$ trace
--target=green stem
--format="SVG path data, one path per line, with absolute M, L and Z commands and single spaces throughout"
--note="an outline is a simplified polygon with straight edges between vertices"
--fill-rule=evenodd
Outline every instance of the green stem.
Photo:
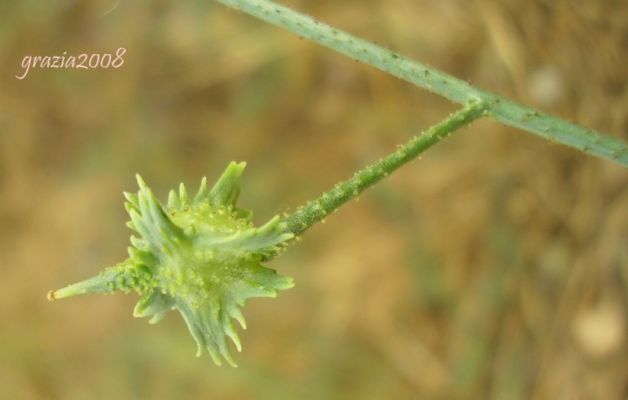
M 360 61 L 463 105 L 472 100 L 482 99 L 489 106 L 487 115 L 505 124 L 533 133 L 551 141 L 566 145 L 592 155 L 614 161 L 624 166 L 628 166 L 628 145 L 622 140 L 602 135 L 592 130 L 517 103 L 492 93 L 481 90 L 464 81 L 364 40 L 358 38 L 286 7 L 269 0 L 215 0 L 228 6 L 251 15 L 269 23 L 278 26 Z
M 296 212 L 286 217 L 287 230 L 297 235 L 323 219 L 346 202 L 358 196 L 365 190 L 379 181 L 432 146 L 441 141 L 454 131 L 470 123 L 483 115 L 486 111 L 486 103 L 474 101 L 465 107 L 452 114 L 437 124 L 429 128 L 421 134 L 412 138 L 409 142 L 401 146 L 393 153 L 371 165 L 359 171 L 351 178 L 338 184 L 331 190 L 321 195 L 318 199 L 308 202 L 305 206 L 298 208 Z

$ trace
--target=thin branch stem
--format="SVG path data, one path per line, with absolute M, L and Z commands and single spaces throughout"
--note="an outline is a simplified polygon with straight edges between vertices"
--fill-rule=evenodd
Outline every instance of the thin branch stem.
M 369 42 L 361 39 L 269 0 L 215 0 L 232 8 L 244 12 L 269 23 L 286 29 L 345 55 L 355 60 L 363 62 L 397 77 L 440 95 L 452 101 L 463 105 L 472 100 L 482 100 L 487 106 L 487 116 L 506 124 L 533 133 L 553 142 L 569 146 L 589 154 L 616 162 L 624 166 L 628 166 L 628 145 L 621 140 L 600 134 L 592 130 L 562 119 L 522 105 L 492 93 L 481 90 L 464 81 Z
M 348 201 L 358 196 L 365 190 L 387 176 L 400 167 L 410 161 L 429 148 L 442 140 L 458 129 L 470 123 L 483 115 L 486 111 L 486 104 L 480 101 L 472 101 L 470 104 L 447 117 L 439 123 L 429 128 L 421 134 L 412 138 L 409 142 L 401 146 L 393 153 L 371 165 L 359 171 L 347 180 L 338 184 L 331 190 L 321 195 L 318 199 L 308 202 L 305 206 L 298 208 L 296 212 L 286 217 L 287 230 L 297 235 L 323 219 L 332 212 Z

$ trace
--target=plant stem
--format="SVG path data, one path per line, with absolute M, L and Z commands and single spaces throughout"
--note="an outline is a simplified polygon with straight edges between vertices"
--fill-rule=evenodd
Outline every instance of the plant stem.
M 566 145 L 592 155 L 614 161 L 624 166 L 628 166 L 628 145 L 621 140 L 600 134 L 592 130 L 562 119 L 522 105 L 492 93 L 481 90 L 464 81 L 433 68 L 400 55 L 382 47 L 356 37 L 269 0 L 215 0 L 228 6 L 290 31 L 350 57 L 355 60 L 360 61 L 463 105 L 474 99 L 480 99 L 487 104 L 487 115 L 507 125 L 533 133 L 551 141 Z
M 332 212 L 348 201 L 358 196 L 365 190 L 379 181 L 432 146 L 444 139 L 454 131 L 470 123 L 483 115 L 486 111 L 486 104 L 480 101 L 472 101 L 469 105 L 457 111 L 419 135 L 414 137 L 407 143 L 398 147 L 396 151 L 373 164 L 355 173 L 353 177 L 338 184 L 331 190 L 321 195 L 318 199 L 308 202 L 305 206 L 298 208 L 296 212 L 286 217 L 287 230 L 297 235 L 323 219 Z

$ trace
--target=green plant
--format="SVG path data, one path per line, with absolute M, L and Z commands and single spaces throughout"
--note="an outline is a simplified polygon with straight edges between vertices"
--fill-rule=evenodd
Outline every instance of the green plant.
M 220 357 L 235 366 L 227 346 L 227 336 L 240 351 L 240 341 L 231 320 L 236 319 L 244 329 L 246 325 L 240 309 L 249 297 L 275 297 L 277 290 L 293 287 L 291 278 L 278 276 L 273 270 L 263 267 L 261 263 L 271 258 L 294 236 L 277 215 L 260 228 L 252 227 L 252 212 L 235 206 L 240 190 L 238 182 L 246 164 L 232 162 L 210 191 L 204 178 L 196 195 L 192 199 L 182 183 L 178 194 L 171 190 L 166 207 L 161 205 L 139 175 L 137 179 L 140 190 L 137 194 L 125 193 L 125 206 L 131 219 L 127 225 L 141 237 L 132 236 L 128 259 L 105 270 L 98 276 L 49 293 L 50 300 L 88 293 L 106 293 L 135 291 L 141 296 L 133 312 L 135 317 L 151 317 L 150 323 L 157 323 L 171 309 L 176 308 L 184 319 L 197 344 L 197 356 L 205 347 L 216 364 L 221 364 Z
M 151 316 L 150 323 L 158 322 L 172 308 L 181 313 L 198 346 L 198 356 L 205 348 L 218 365 L 222 359 L 235 366 L 227 342 L 228 337 L 240 351 L 240 343 L 231 319 L 237 320 L 244 329 L 245 322 L 240 309 L 247 299 L 254 297 L 275 297 L 278 290 L 292 288 L 292 280 L 278 275 L 272 270 L 263 266 L 299 235 L 333 211 L 455 131 L 481 117 L 489 117 L 594 155 L 628 166 L 628 148 L 625 143 L 473 87 L 467 83 L 362 40 L 267 0 L 216 0 L 222 3 L 294 32 L 464 105 L 461 109 L 417 136 L 388 156 L 359 171 L 355 175 L 289 215 L 275 217 L 257 229 L 252 224 L 252 212 L 235 207 L 240 191 L 239 182 L 245 163 L 231 163 L 213 187 L 209 190 L 204 178 L 196 195 L 192 199 L 182 184 L 178 194 L 171 190 L 166 206 L 161 204 L 138 175 L 139 190 L 137 194 L 124 193 L 127 199 L 125 205 L 132 221 L 127 225 L 141 236 L 132 236 L 128 259 L 103 271 L 100 275 L 49 293 L 48 298 L 53 300 L 81 294 L 136 291 L 141 297 L 133 312 L 136 317 Z

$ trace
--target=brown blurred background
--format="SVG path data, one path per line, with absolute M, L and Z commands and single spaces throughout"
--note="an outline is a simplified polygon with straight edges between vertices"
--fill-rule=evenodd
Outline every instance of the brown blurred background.
M 240 204 L 255 210 L 257 223 L 275 214 L 292 210 L 455 109 L 447 101 L 208 0 L 134 2 L 109 0 L 40 2 L 35 0 L 0 3 L 0 399 L 625 399 L 628 394 L 627 298 L 628 278 L 628 170 L 486 120 L 453 136 L 310 231 L 271 266 L 296 279 L 296 286 L 273 300 L 255 299 L 244 309 L 250 328 L 242 334 L 244 351 L 237 355 L 238 369 L 214 367 L 209 357 L 194 358 L 195 344 L 176 312 L 154 327 L 130 316 L 136 295 L 75 298 L 53 304 L 46 301 L 46 291 L 84 278 L 126 257 L 128 235 L 121 191 L 135 189 L 133 174 L 140 171 L 161 198 L 181 180 L 195 186 L 204 174 L 213 180 L 230 160 L 247 160 Z M 612 135 L 628 139 L 628 6 L 617 0 L 504 0 L 284 1 L 288 5 L 489 89 Z M 123 68 L 103 70 L 31 70 L 26 80 L 15 80 L 23 56 L 112 52 L 120 46 L 127 49 Z

